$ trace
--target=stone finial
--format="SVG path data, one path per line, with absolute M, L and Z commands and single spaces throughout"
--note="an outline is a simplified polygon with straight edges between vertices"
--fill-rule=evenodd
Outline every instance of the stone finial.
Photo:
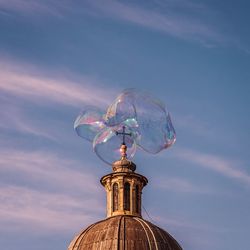
M 121 159 L 125 159 L 127 156 L 126 151 L 127 153 L 127 148 L 126 144 L 121 144 L 120 151 L 121 155 Z

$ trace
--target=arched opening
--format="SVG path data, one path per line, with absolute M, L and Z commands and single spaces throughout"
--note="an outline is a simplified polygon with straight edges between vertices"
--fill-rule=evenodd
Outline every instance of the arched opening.
M 130 210 L 130 185 L 129 183 L 125 183 L 124 188 L 124 210 Z
M 135 205 L 136 213 L 139 213 L 139 205 L 140 199 L 139 194 L 140 196 L 139 191 L 139 187 L 140 186 L 136 185 L 135 190 Z
M 119 197 L 118 190 L 118 185 L 119 184 L 115 183 L 113 185 L 113 211 L 117 211 L 118 209 L 118 201 Z

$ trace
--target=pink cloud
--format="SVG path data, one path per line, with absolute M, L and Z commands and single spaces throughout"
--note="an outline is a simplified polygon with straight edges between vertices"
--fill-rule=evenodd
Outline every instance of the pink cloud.
M 13 130 L 27 134 L 34 135 L 32 136 L 44 137 L 51 140 L 56 140 L 55 136 L 50 132 L 49 133 L 48 129 L 40 126 L 35 125 L 31 118 L 25 114 L 24 113 L 22 109 L 18 106 L 2 103 L 1 106 L 0 112 L 0 116 L 2 119 L 0 121 L 0 127 L 4 132 L 4 130 L 13 131 Z
M 0 90 L 29 100 L 33 102 L 38 102 L 44 104 L 48 101 L 77 107 L 81 107 L 81 105 L 86 104 L 94 105 L 103 107 L 108 105 L 115 95 L 113 90 L 107 88 L 103 88 L 101 83 L 100 85 L 97 80 L 86 77 L 81 77 L 81 80 L 77 81 L 72 81 L 70 77 L 64 76 L 59 77 L 57 73 L 52 74 L 28 65 L 23 64 L 7 59 L 3 60 L 0 60 Z M 60 73 L 61 76 L 63 73 Z
M 22 230 L 31 230 L 40 231 L 44 230 L 63 231 L 67 231 L 71 232 L 81 228 L 95 221 L 92 215 L 101 213 L 104 209 L 98 200 L 94 197 L 89 196 L 88 198 L 84 197 L 81 199 L 72 195 L 53 193 L 28 189 L 28 188 L 13 186 L 9 186 L 5 187 L 0 187 L 0 214 L 1 230 L 7 231 Z
M 105 195 L 105 191 L 101 192 L 101 188 L 98 181 L 95 176 L 85 171 L 78 171 L 73 168 L 79 163 L 73 160 L 47 152 L 40 151 L 32 152 L 28 152 L 20 150 L 8 149 L 1 152 L 0 161 L 0 174 L 3 176 L 12 176 L 14 180 L 17 177 L 25 181 L 25 185 L 21 184 L 8 184 L 4 186 L 0 186 L 0 222 L 2 229 L 11 231 L 27 229 L 33 228 L 39 231 L 43 230 L 70 231 L 79 229 L 94 221 L 93 216 L 97 216 L 104 213 L 105 209 L 99 195 Z M 34 183 L 38 184 L 38 188 L 35 187 Z
M 90 192 L 94 192 L 98 193 L 99 189 L 96 185 L 96 178 L 93 174 L 87 173 L 83 171 L 81 172 L 74 170 L 73 166 L 77 166 L 79 163 L 75 161 L 49 152 L 39 151 L 25 151 L 16 149 L 7 149 L 1 150 L 0 161 L 1 168 L 0 169 L 0 173 L 6 173 L 18 175 L 24 175 L 28 181 L 29 180 L 37 181 L 49 184 L 57 187 L 57 189 L 64 188 L 62 189 L 79 190 L 86 190 L 86 189 Z

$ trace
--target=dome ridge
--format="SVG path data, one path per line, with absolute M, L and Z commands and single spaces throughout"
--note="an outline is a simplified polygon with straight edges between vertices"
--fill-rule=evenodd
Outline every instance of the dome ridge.
M 141 217 L 129 215 L 116 215 L 118 216 L 113 216 L 106 219 L 93 224 L 76 236 L 71 243 L 68 250 L 101 250 L 106 249 L 129 250 L 182 250 L 182 249 L 175 239 L 168 233 L 164 230 L 158 227 L 152 223 L 141 218 Z
M 149 226 L 144 220 L 139 218 L 135 218 L 135 220 L 139 221 L 139 222 L 142 226 L 143 227 L 147 237 L 148 241 L 149 241 L 149 236 L 144 226 L 145 225 L 146 225 L 153 237 L 155 246 L 156 248 L 156 250 L 158 250 L 158 246 L 157 245 L 155 236 L 153 232 Z

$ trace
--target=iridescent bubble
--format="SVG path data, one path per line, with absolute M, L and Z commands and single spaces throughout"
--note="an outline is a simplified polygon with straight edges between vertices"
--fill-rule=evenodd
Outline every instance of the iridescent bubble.
M 141 136 L 139 141 L 136 143 L 147 152 L 155 154 L 168 147 L 174 143 L 175 139 L 175 132 L 172 125 L 170 117 L 167 112 L 163 104 L 157 100 L 147 95 L 139 95 L 136 101 L 136 117 L 139 127 L 139 133 Z
M 94 107 L 86 107 L 76 119 L 74 124 L 74 128 L 76 131 L 78 135 L 91 142 L 92 142 L 98 132 L 99 132 L 106 127 L 105 126 L 103 118 L 103 112 Z
M 126 120 L 135 118 L 136 112 L 135 106 L 134 105 L 134 101 L 135 99 L 132 92 L 129 90 L 124 90 L 115 100 L 109 107 L 106 114 L 105 119 L 106 124 L 109 126 L 114 126 L 120 124 Z
M 120 152 L 120 146 L 123 142 L 123 136 L 120 134 L 124 126 L 126 133 L 130 133 L 131 136 L 126 135 L 124 138 L 128 149 L 127 154 L 128 158 L 132 158 L 134 156 L 137 146 L 146 151 L 155 154 L 173 145 L 176 139 L 176 134 L 171 121 L 170 115 L 166 109 L 164 104 L 147 93 L 133 89 L 127 89 L 122 92 L 109 107 L 105 115 L 101 111 L 96 108 L 86 108 L 76 119 L 74 126 L 78 135 L 92 142 L 94 150 L 100 159 L 109 164 L 121 157 Z
M 166 148 L 172 145 L 175 141 L 175 132 L 171 120 L 170 116 L 166 110 L 164 105 L 158 100 L 154 98 L 148 94 L 144 92 L 133 89 L 127 89 L 121 94 L 116 99 L 110 106 L 107 113 L 105 118 L 107 124 L 113 124 L 126 123 L 130 127 L 137 133 L 136 140 L 137 145 L 146 151 L 153 154 L 157 153 Z M 133 121 L 132 127 L 129 122 Z
M 171 120 L 170 114 L 168 112 L 167 117 L 167 121 L 165 130 L 167 130 L 166 134 L 167 136 L 166 140 L 167 142 L 166 146 L 164 147 L 167 148 L 174 144 L 176 140 L 176 133 Z
M 119 126 L 109 127 L 105 128 L 105 129 L 97 134 L 93 142 L 93 147 L 95 152 L 99 158 L 108 164 L 112 164 L 115 160 L 117 160 L 121 158 L 120 149 L 120 147 L 123 142 L 123 136 L 120 134 L 117 135 L 117 132 L 121 133 L 123 128 L 123 125 L 117 125 Z M 135 153 L 136 149 L 135 135 L 134 134 L 132 130 L 128 129 L 126 129 L 126 133 L 131 133 L 131 136 L 125 136 L 125 143 L 127 147 L 127 157 L 128 159 L 133 157 Z

